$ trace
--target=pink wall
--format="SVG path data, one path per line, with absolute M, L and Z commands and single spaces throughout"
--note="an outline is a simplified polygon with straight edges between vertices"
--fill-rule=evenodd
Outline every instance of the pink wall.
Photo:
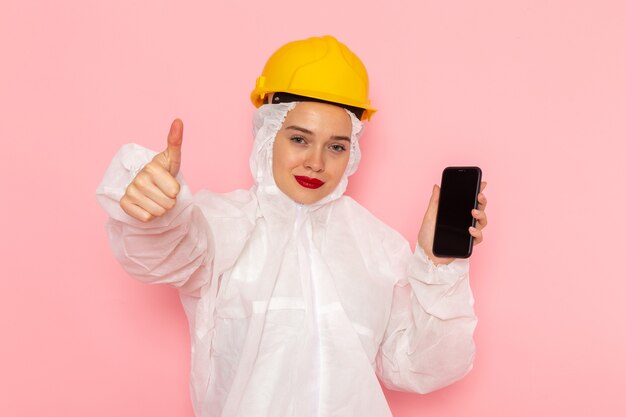
M 501 1 L 497 0 L 392 2 L 318 0 L 302 4 L 292 1 L 227 2 L 133 1 L 3 1 L 0 16 L 1 263 L 0 295 L 0 416 L 192 416 L 187 389 L 189 350 L 186 321 L 174 289 L 141 285 L 128 277 L 114 261 L 104 231 L 105 213 L 97 206 L 94 191 L 112 155 L 121 144 L 132 141 L 161 150 L 172 118 L 181 116 L 185 123 L 183 171 L 194 189 L 209 188 L 219 192 L 251 185 L 247 164 L 252 110 L 248 96 L 265 60 L 273 50 L 288 40 L 330 33 L 346 43 L 364 60 L 370 72 L 373 102 L 379 109 L 362 142 L 364 161 L 348 192 L 414 243 L 431 188 L 445 165 L 478 164 L 488 181 L 489 219 L 485 242 L 477 248 L 472 263 L 478 322 L 476 367 L 464 381 L 427 396 L 387 392 L 395 416 L 565 416 L 624 415 L 626 276 L 624 271 L 626 130 L 626 9 L 621 1 Z

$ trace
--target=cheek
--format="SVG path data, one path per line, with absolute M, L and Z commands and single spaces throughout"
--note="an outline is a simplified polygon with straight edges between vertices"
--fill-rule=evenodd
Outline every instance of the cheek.
M 288 147 L 283 150 L 279 156 L 281 159 L 281 164 L 284 168 L 289 169 L 293 169 L 303 164 L 306 159 L 306 153 L 299 149 L 292 147 Z
M 276 182 L 280 182 L 281 173 L 285 170 L 282 166 L 282 158 L 274 152 L 273 156 L 272 165 L 272 174 Z
M 346 153 L 346 155 L 334 161 L 333 162 L 332 167 L 333 165 L 333 179 L 338 182 L 340 181 L 344 173 L 347 168 L 349 160 L 349 153 Z
M 274 147 L 273 152 L 273 157 L 272 168 L 274 177 L 283 177 L 289 175 L 290 171 L 295 165 L 295 158 L 293 154 L 287 147 L 279 145 Z

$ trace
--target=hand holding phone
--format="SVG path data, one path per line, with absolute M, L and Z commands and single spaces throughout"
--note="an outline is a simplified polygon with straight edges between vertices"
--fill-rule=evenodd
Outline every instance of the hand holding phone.
M 476 225 L 476 220 L 470 212 L 478 206 L 477 198 L 480 191 L 482 172 L 479 167 L 448 167 L 443 170 L 432 252 L 435 256 L 445 258 L 467 258 L 471 255 L 473 246 L 473 238 L 468 229 Z

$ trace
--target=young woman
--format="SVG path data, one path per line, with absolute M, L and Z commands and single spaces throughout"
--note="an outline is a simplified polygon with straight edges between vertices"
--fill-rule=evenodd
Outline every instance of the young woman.
M 179 171 L 181 161 L 182 121 L 173 121 L 166 150 L 158 154 L 136 145 L 125 145 L 115 157 L 98 190 L 99 201 L 111 216 L 107 224 L 113 252 L 128 272 L 144 282 L 170 284 L 178 288 L 190 325 L 192 344 L 191 392 L 196 416 L 341 416 L 378 417 L 391 415 L 378 380 L 393 389 L 426 393 L 458 380 L 471 369 L 474 353 L 472 334 L 476 323 L 468 277 L 468 260 L 437 259 L 431 252 L 438 193 L 435 188 L 420 231 L 418 248 L 412 253 L 406 240 L 344 194 L 349 176 L 356 171 L 360 157 L 358 141 L 363 128 L 362 120 L 374 114 L 367 98 L 367 73 L 358 58 L 331 36 L 288 43 L 269 59 L 251 99 L 259 107 L 254 116 L 254 148 L 249 162 L 256 183 L 252 189 L 220 194 L 203 191 L 192 196 Z M 486 223 L 486 200 L 481 191 L 479 208 L 472 213 L 478 225 L 469 231 L 479 243 Z

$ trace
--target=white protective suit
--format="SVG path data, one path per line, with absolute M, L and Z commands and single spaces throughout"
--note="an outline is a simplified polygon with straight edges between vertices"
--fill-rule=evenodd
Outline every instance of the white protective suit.
M 135 175 L 156 153 L 133 144 L 124 146 L 113 160 L 98 190 L 98 200 L 111 217 L 106 225 L 114 254 L 128 272 L 146 283 L 167 283 L 177 287 L 189 322 L 192 344 L 191 394 L 197 417 L 289 417 L 338 416 L 379 417 L 391 415 L 377 377 L 389 388 L 424 393 L 447 385 L 463 377 L 471 368 L 475 351 L 472 336 L 476 321 L 468 278 L 468 260 L 456 260 L 447 266 L 434 266 L 419 247 L 413 255 L 406 240 L 344 194 L 348 176 L 356 170 L 360 157 L 358 140 L 363 124 L 350 113 L 353 124 L 350 163 L 336 191 L 313 205 L 298 205 L 279 190 L 272 177 L 272 145 L 286 115 L 295 103 L 263 105 L 254 115 L 254 148 L 250 161 L 255 187 L 219 195 L 202 190 L 193 197 L 180 174 L 181 190 L 175 208 L 163 216 L 145 224 L 123 213 L 118 202 Z

